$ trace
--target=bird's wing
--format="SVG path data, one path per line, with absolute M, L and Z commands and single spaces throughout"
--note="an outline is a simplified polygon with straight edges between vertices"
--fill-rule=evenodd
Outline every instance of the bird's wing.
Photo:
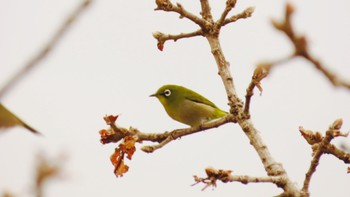
M 6 108 L 0 103 L 0 128 L 6 128 L 18 126 L 22 126 L 26 128 L 32 132 L 35 133 L 40 133 L 25 123 L 15 115 Z
M 14 114 L 13 114 L 8 110 L 1 104 L 0 105 L 0 128 L 14 127 L 15 126 L 20 125 L 20 121 L 18 120 Z
M 214 108 L 218 108 L 215 104 L 207 99 L 201 95 L 193 91 L 189 90 L 185 97 L 185 98 L 194 102 L 204 104 L 210 106 Z

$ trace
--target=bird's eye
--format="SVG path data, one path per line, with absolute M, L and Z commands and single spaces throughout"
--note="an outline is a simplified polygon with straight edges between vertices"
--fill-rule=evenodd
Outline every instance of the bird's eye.
M 163 94 L 165 95 L 163 96 L 169 97 L 171 95 L 171 91 L 168 89 L 166 89 Z

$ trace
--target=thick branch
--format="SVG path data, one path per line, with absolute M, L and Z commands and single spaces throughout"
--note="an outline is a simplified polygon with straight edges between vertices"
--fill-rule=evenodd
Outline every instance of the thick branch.
M 234 83 L 229 66 L 229 62 L 227 62 L 225 57 L 224 57 L 218 37 L 210 36 L 206 37 L 210 45 L 211 49 L 211 51 L 217 64 L 218 70 L 225 87 L 226 93 L 227 94 L 230 107 L 230 112 L 235 115 L 239 115 L 237 109 L 238 105 L 242 105 L 242 103 L 238 96 L 237 91 L 236 93 Z M 218 36 L 217 33 L 216 36 Z
M 31 59 L 28 62 L 23 68 L 10 79 L 0 91 L 0 97 L 4 96 L 12 87 L 18 83 L 21 78 L 27 74 L 31 70 L 41 62 L 54 48 L 68 30 L 77 19 L 79 15 L 81 15 L 84 10 L 90 5 L 91 1 L 92 0 L 83 0 L 79 6 L 66 18 L 62 25 L 47 44 L 39 51 L 37 55 L 36 55 Z

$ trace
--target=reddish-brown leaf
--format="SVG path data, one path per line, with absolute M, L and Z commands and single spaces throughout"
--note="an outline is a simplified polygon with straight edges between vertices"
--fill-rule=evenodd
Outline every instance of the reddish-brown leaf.
M 110 143 L 110 136 L 112 136 L 116 133 L 111 129 L 103 129 L 99 131 L 100 137 L 101 137 L 100 142 L 103 144 Z
M 116 148 L 114 153 L 111 155 L 110 159 L 112 163 L 114 166 L 118 166 L 121 160 L 123 160 L 123 154 L 120 150 L 119 148 Z
M 104 121 L 105 119 L 106 124 L 111 125 L 109 124 L 114 124 L 117 119 L 119 115 L 113 116 L 115 115 L 111 115 L 107 116 L 104 116 Z
M 124 163 L 123 159 L 115 169 L 114 172 L 117 177 L 120 177 L 118 176 L 122 177 L 124 174 L 125 173 L 127 172 L 129 168 L 128 166 L 124 164 Z
M 110 159 L 114 167 L 115 167 L 114 172 L 117 177 L 121 176 L 128 171 L 129 167 L 128 166 L 124 164 L 124 158 L 125 154 L 126 156 L 130 161 L 132 158 L 132 156 L 136 150 L 135 143 L 136 143 L 136 139 L 134 137 L 130 136 L 126 136 L 123 142 L 119 144 L 118 148 L 116 148 L 114 153 L 111 155 Z
M 127 158 L 130 160 L 131 160 L 133 155 L 136 150 L 135 143 L 136 143 L 136 139 L 134 137 L 130 136 L 126 136 L 124 140 L 125 147 L 125 151 L 123 151 L 127 154 Z
M 161 51 L 163 51 L 164 45 L 164 43 L 160 42 L 157 43 L 157 48 Z
M 347 168 L 347 173 L 350 173 L 350 167 Z

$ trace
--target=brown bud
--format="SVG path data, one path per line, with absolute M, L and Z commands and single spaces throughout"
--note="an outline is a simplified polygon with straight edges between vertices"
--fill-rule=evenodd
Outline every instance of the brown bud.
M 341 127 L 343 123 L 343 122 L 342 118 L 338 118 L 340 119 L 335 120 L 331 126 L 332 129 L 339 130 Z

